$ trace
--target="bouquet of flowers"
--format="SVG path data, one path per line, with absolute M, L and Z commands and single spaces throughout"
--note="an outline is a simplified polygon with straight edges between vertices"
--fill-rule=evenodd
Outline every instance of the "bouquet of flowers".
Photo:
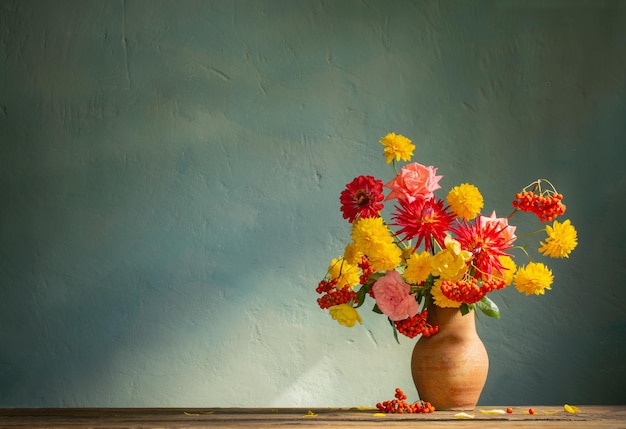
M 513 283 L 520 293 L 540 295 L 551 289 L 553 274 L 544 263 L 532 261 L 524 246 L 516 246 L 516 227 L 508 222 L 518 212 L 534 213 L 543 223 L 554 222 L 537 232 L 547 234 L 538 249 L 539 254 L 552 258 L 567 258 L 577 245 L 577 231 L 568 219 L 561 222 L 555 219 L 565 213 L 566 208 L 562 201 L 563 197 L 547 179 L 538 179 L 519 191 L 512 203 L 512 212 L 506 217 L 498 217 L 494 210 L 489 217 L 481 214 L 484 204 L 482 195 L 476 186 L 466 183 L 453 187 L 443 201 L 434 194 L 440 187 L 436 168 L 411 161 L 415 147 L 407 137 L 390 132 L 381 140 L 387 164 L 393 164 L 394 178 L 386 184 L 372 176 L 357 176 L 340 194 L 341 211 L 351 226 L 351 240 L 341 256 L 332 260 L 325 276 L 315 290 L 322 296 L 316 299 L 320 308 L 329 310 L 331 317 L 342 325 L 352 327 L 363 321 L 357 310 L 369 297 L 374 300 L 373 311 L 386 316 L 391 324 L 396 341 L 398 332 L 410 338 L 434 335 L 439 328 L 427 322 L 428 305 L 457 308 L 464 315 L 477 308 L 489 317 L 500 318 L 499 308 L 487 295 Z M 517 248 L 527 256 L 528 262 L 518 268 L 510 251 Z M 390 201 L 394 202 L 389 222 L 383 219 L 381 212 Z M 398 172 L 397 161 L 407 161 Z

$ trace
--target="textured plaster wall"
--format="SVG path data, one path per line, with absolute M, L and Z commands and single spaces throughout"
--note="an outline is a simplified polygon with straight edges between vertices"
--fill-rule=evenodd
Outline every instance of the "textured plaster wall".
M 350 233 L 339 212 L 338 193 L 357 174 L 373 174 L 385 181 L 392 177 L 377 140 L 391 130 L 408 136 L 416 142 L 415 160 L 440 168 L 444 190 L 463 181 L 474 183 L 484 192 L 487 211 L 509 212 L 512 193 L 538 177 L 549 177 L 565 195 L 570 218 L 578 228 L 580 245 L 569 260 L 551 262 L 557 281 L 544 297 L 525 297 L 510 288 L 494 296 L 504 315 L 500 321 L 480 319 L 477 326 L 491 357 L 491 371 L 480 404 L 626 403 L 626 293 L 625 160 L 626 150 L 626 4 L 621 1 L 313 1 L 58 1 L 0 0 L 0 407 L 166 406 L 371 406 L 401 386 L 415 400 L 408 363 L 414 342 L 404 339 L 397 346 L 386 321 L 364 308 L 364 326 L 342 328 L 316 307 L 314 290 L 330 259 L 341 253 Z M 537 227 L 522 220 L 519 229 Z

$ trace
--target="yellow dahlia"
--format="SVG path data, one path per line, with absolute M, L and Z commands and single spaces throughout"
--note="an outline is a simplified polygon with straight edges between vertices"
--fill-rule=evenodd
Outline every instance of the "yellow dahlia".
M 557 221 L 554 221 L 553 226 L 546 225 L 546 230 L 548 237 L 545 242 L 540 242 L 541 246 L 538 251 L 544 255 L 553 258 L 567 258 L 577 245 L 577 232 L 569 219 L 561 223 Z
M 542 263 L 534 263 L 530 262 L 526 267 L 519 267 L 514 277 L 515 286 L 518 291 L 527 295 L 533 294 L 540 295 L 544 294 L 546 289 L 550 290 L 554 278 L 550 269 L 549 269 Z
M 416 251 L 411 255 L 407 262 L 407 266 L 404 272 L 404 276 L 407 281 L 414 284 L 419 284 L 426 280 L 430 274 L 431 270 L 430 255 L 427 251 L 423 251 L 419 255 Z
M 444 308 L 458 308 L 461 306 L 461 302 L 454 301 L 444 296 L 441 290 L 441 284 L 443 280 L 439 279 L 435 281 L 435 282 L 430 291 L 434 302 L 438 306 Z
M 352 233 L 352 240 L 358 250 L 369 256 L 370 251 L 378 246 L 393 243 L 393 238 L 390 234 L 390 230 L 384 223 L 383 219 L 379 216 L 374 218 L 360 218 L 353 224 Z
M 398 134 L 392 133 L 388 133 L 380 142 L 385 147 L 384 152 L 387 164 L 391 163 L 394 159 L 398 160 L 409 161 L 413 155 L 413 151 L 415 148 L 410 139 Z
M 353 265 L 358 265 L 362 260 L 363 253 L 359 251 L 354 243 L 350 243 L 345 247 L 344 254 L 344 259 L 349 263 Z
M 358 266 L 350 264 L 342 258 L 332 260 L 328 268 L 328 276 L 330 280 L 338 279 L 336 287 L 339 289 L 346 286 L 352 289 L 360 282 L 360 275 Z
M 478 188 L 470 184 L 464 183 L 451 189 L 447 196 L 447 201 L 451 209 L 458 217 L 470 220 L 478 215 L 484 204 L 483 197 Z
M 400 248 L 393 243 L 388 244 L 383 244 L 371 248 L 367 254 L 369 260 L 372 268 L 376 271 L 385 271 L 394 269 L 402 262 L 402 252 Z
M 517 269 L 517 267 L 513 259 L 509 256 L 504 255 L 500 255 L 499 258 L 503 268 L 503 272 L 501 276 L 495 269 L 492 273 L 493 277 L 504 279 L 506 286 L 510 285 L 513 281 L 514 276 Z

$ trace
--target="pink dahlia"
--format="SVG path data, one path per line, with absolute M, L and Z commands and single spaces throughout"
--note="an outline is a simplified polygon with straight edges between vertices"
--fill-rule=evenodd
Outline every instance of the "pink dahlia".
M 495 211 L 493 211 L 490 217 L 482 216 L 481 214 L 481 224 L 483 225 L 483 229 L 487 225 L 493 224 L 498 227 L 499 232 L 503 237 L 507 244 L 512 244 L 517 238 L 515 234 L 516 226 L 508 225 L 508 218 L 498 218 Z
M 376 218 L 385 205 L 381 202 L 384 200 L 383 187 L 383 182 L 374 178 L 373 176 L 360 176 L 355 178 L 352 182 L 346 185 L 346 189 L 340 194 L 341 209 L 344 219 L 349 219 L 350 224 L 358 218 Z
M 442 200 L 426 199 L 416 199 L 411 202 L 407 200 L 399 200 L 400 206 L 396 206 L 397 213 L 392 215 L 395 225 L 403 227 L 397 233 L 404 235 L 404 240 L 409 240 L 415 237 L 419 237 L 415 246 L 416 249 L 424 242 L 425 251 L 434 252 L 432 239 L 436 240 L 443 248 L 446 234 L 455 216 L 450 213 Z

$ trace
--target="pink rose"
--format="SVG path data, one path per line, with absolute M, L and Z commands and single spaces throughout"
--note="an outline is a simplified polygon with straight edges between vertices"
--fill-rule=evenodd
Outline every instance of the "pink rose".
M 404 282 L 401 275 L 396 270 L 389 270 L 386 274 L 375 282 L 372 287 L 376 303 L 378 307 L 390 320 L 395 321 L 403 320 L 416 314 L 419 310 L 419 306 L 415 298 L 414 294 L 410 294 L 410 285 Z
M 417 199 L 432 199 L 434 196 L 433 192 L 441 187 L 438 183 L 443 176 L 436 176 L 437 167 L 429 166 L 427 167 L 418 163 L 412 163 L 404 166 L 394 179 L 384 186 L 392 190 L 386 198 L 388 200 L 395 198 L 412 202 Z
M 517 227 L 508 225 L 508 218 L 497 218 L 494 210 L 490 217 L 480 215 L 480 224 L 483 226 L 490 226 L 493 228 L 495 227 L 499 234 L 504 240 L 504 242 L 511 246 L 517 237 L 514 233 Z

